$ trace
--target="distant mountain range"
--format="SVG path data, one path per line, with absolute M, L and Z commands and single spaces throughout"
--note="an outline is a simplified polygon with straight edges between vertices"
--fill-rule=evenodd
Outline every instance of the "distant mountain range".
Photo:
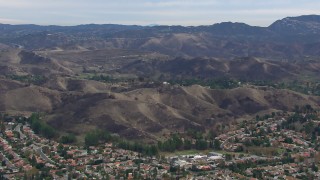
M 27 25 L 12 25 L 0 24 L 0 42 L 9 45 L 15 45 L 29 50 L 50 49 L 60 48 L 65 50 L 68 49 L 87 49 L 91 50 L 104 49 L 131 49 L 156 52 L 171 56 L 197 57 L 201 56 L 214 57 L 234 57 L 253 56 L 263 58 L 278 60 L 298 60 L 302 58 L 316 58 L 320 53 L 320 16 L 316 15 L 307 15 L 296 17 L 289 17 L 276 21 L 268 27 L 262 27 L 252 26 L 242 23 L 225 22 L 208 26 L 185 27 L 183 26 L 146 26 L 112 25 L 114 24 L 100 25 L 93 24 L 74 26 L 49 26 Z

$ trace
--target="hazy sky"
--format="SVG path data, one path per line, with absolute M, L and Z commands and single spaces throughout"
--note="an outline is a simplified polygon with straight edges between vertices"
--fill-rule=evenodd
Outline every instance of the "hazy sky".
M 18 24 L 65 25 L 87 24 L 91 23 L 102 24 L 130 24 L 147 25 L 151 24 L 172 25 L 207 25 L 225 21 L 240 22 L 244 22 L 252 25 L 267 26 L 276 20 L 289 16 L 294 16 L 310 14 L 320 14 L 320 1 L 316 0 L 0 0 L 0 23 Z

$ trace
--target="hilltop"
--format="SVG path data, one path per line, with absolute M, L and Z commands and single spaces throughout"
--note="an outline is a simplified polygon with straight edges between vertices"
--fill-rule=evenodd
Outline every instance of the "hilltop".
M 213 57 L 233 57 L 252 56 L 262 58 L 281 60 L 298 60 L 307 56 L 314 57 L 318 56 L 318 51 L 320 36 L 319 19 L 319 15 L 307 15 L 296 17 L 288 17 L 277 21 L 268 27 L 262 27 L 252 26 L 242 23 L 225 22 L 206 26 L 187 27 L 181 26 L 136 26 L 114 25 L 94 25 L 96 24 L 73 26 L 48 26 L 26 25 L 12 25 L 0 24 L 0 43 L 12 45 L 30 50 L 71 49 L 77 50 L 84 49 L 94 50 L 101 49 L 132 49 L 142 51 L 150 51 L 177 57 L 179 56 L 192 57 L 206 56 Z

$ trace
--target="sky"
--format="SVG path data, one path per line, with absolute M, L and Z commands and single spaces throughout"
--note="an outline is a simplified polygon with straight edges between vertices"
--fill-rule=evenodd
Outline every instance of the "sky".
M 243 22 L 250 25 L 261 26 L 268 26 L 273 22 L 284 17 L 314 14 L 320 15 L 320 1 L 316 0 L 0 0 L 0 23 L 11 24 L 28 24 L 51 25 L 62 25 L 97 24 L 115 24 L 138 25 L 149 25 L 153 24 L 162 25 L 181 25 L 186 26 L 209 25 L 222 22 Z

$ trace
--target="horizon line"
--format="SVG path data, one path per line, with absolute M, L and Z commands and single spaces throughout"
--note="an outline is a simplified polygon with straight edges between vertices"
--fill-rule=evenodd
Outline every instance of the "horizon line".
M 134 24 L 108 23 L 88 23 L 80 24 L 66 25 L 60 24 L 62 25 L 52 24 L 48 24 L 24 23 L 4 23 L 0 22 L 0 25 L 22 26 L 37 26 L 48 27 L 52 26 L 61 27 L 74 27 L 78 26 L 95 25 L 110 25 L 127 26 L 131 26 L 150 27 L 159 27 L 163 26 L 172 27 L 196 27 L 207 26 L 211 26 L 224 23 L 236 23 L 245 24 L 249 26 L 256 27 L 268 27 L 278 20 L 281 20 L 286 18 L 290 18 L 308 16 L 320 16 L 320 15 L 316 14 L 309 14 L 309 15 L 289 16 L 285 17 L 281 19 L 278 19 L 274 21 L 270 25 L 266 26 L 252 25 L 247 23 L 236 21 L 223 21 L 211 24 L 195 25 L 181 25 L 175 24 L 177 25 L 172 25 L 156 24 L 158 23 L 152 24 L 145 24 L 147 25 L 139 24 Z

